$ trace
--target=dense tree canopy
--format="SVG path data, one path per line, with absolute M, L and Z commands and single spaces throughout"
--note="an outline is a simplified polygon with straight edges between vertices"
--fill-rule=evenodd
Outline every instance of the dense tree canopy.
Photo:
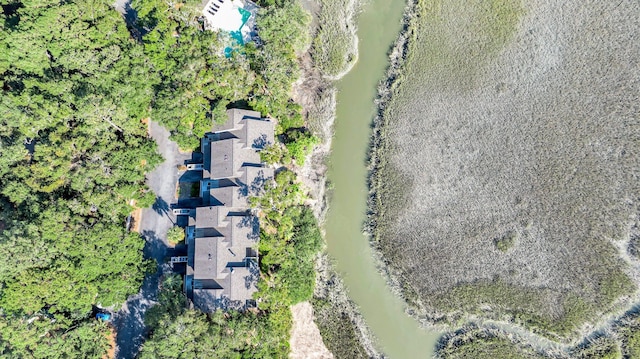
M 87 0 L 66 2 L 37 0 L 11 1 L 3 0 L 0 22 L 0 152 L 0 254 L 3 258 L 0 268 L 0 342 L 3 353 L 21 357 L 59 357 L 68 352 L 68 357 L 100 357 L 105 351 L 103 328 L 84 320 L 91 312 L 93 305 L 109 306 L 118 304 L 137 291 L 143 276 L 142 241 L 137 234 L 126 233 L 124 222 L 134 200 L 144 207 L 155 198 L 143 185 L 144 175 L 161 160 L 140 119 L 146 116 L 153 94 L 153 85 L 157 82 L 141 47 L 132 40 L 121 17 L 108 2 Z
M 265 195 L 252 201 L 264 212 L 261 222 L 261 237 L 259 245 L 262 278 L 259 282 L 258 301 L 258 310 L 250 310 L 243 313 L 218 311 L 210 315 L 186 309 L 182 289 L 182 282 L 179 276 L 170 276 L 164 280 L 163 289 L 159 296 L 159 304 L 148 311 L 145 319 L 153 334 L 144 345 L 140 357 L 145 358 L 285 358 L 288 354 L 288 343 L 292 322 L 289 306 L 311 298 L 315 283 L 314 258 L 320 249 L 322 241 L 316 220 L 309 208 L 300 205 L 304 197 L 293 172 L 285 170 L 277 175 L 275 183 L 268 188 Z
M 288 351 L 288 335 L 291 322 L 289 310 L 285 307 L 273 312 L 217 312 L 207 315 L 195 310 L 186 309 L 182 289 L 182 282 L 180 276 L 172 275 L 165 279 L 159 298 L 159 304 L 148 311 L 145 319 L 153 332 L 152 337 L 145 342 L 139 358 L 179 358 L 183 359 L 208 358 L 284 358 Z
M 226 121 L 225 111 L 228 106 L 243 104 L 279 120 L 278 132 L 283 132 L 290 128 L 304 126 L 300 107 L 291 100 L 292 83 L 299 77 L 299 68 L 296 55 L 308 44 L 308 26 L 310 18 L 297 1 L 283 1 L 277 6 L 269 6 L 260 10 L 257 21 L 260 40 L 258 45 L 251 43 L 240 47 L 225 34 L 201 30 L 204 24 L 199 21 L 201 1 L 196 0 L 172 3 L 161 0 L 145 1 L 140 0 L 133 3 L 138 12 L 140 26 L 150 31 L 143 36 L 144 50 L 152 64 L 152 71 L 161 78 L 154 101 L 152 116 L 172 131 L 172 137 L 185 149 L 197 148 L 199 138 L 210 129 L 211 121 Z M 226 47 L 235 48 L 230 57 L 225 56 Z
M 107 327 L 91 317 L 93 307 L 116 307 L 138 290 L 148 264 L 142 258 L 142 238 L 125 229 L 125 219 L 134 206 L 149 207 L 156 197 L 144 185 L 144 175 L 161 161 L 142 119 L 150 117 L 167 127 L 183 149 L 193 149 L 213 121 L 225 121 L 224 111 L 231 106 L 249 107 L 276 118 L 284 145 L 278 145 L 274 160 L 286 158 L 302 162 L 316 139 L 305 130 L 299 106 L 291 100 L 292 85 L 298 75 L 297 55 L 308 43 L 308 16 L 295 0 L 264 2 L 258 18 L 259 40 L 240 47 L 223 34 L 204 31 L 199 15 L 201 1 L 169 2 L 158 0 L 132 2 L 139 16 L 132 35 L 109 0 L 0 0 L 0 256 L 0 356 L 46 358 L 103 358 L 107 348 Z M 288 305 L 309 297 L 313 288 L 313 256 L 319 245 L 319 233 L 312 215 L 301 206 L 302 194 L 291 171 L 284 171 L 261 203 L 278 202 L 270 208 L 264 207 L 266 225 L 274 226 L 278 217 L 285 223 L 273 234 L 263 233 L 264 262 L 260 265 L 267 275 L 260 295 L 266 299 L 259 313 L 205 315 L 187 311 L 171 288 L 159 307 L 150 311 L 148 321 L 154 333 L 141 355 L 145 357 L 279 357 L 288 351 L 287 339 L 291 321 Z M 225 56 L 226 47 L 234 47 L 231 56 Z M 176 347 L 184 349 L 184 355 L 173 352 Z M 188 326 L 190 333 L 177 333 Z M 277 291 L 266 291 L 276 283 Z

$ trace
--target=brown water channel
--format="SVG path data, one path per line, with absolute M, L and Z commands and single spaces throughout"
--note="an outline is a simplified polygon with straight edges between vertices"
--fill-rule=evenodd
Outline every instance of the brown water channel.
M 421 329 L 416 321 L 405 314 L 403 303 L 393 295 L 375 266 L 368 240 L 362 233 L 366 210 L 367 189 L 366 178 L 366 157 L 371 131 L 371 124 L 376 109 L 374 103 L 379 81 L 383 78 L 388 62 L 388 51 L 401 29 L 401 20 L 405 2 L 401 0 L 370 0 L 358 20 L 359 60 L 354 69 L 338 83 L 338 104 L 330 166 L 329 177 L 334 186 L 332 197 L 325 227 L 329 254 L 335 259 L 337 270 L 343 277 L 351 298 L 357 303 L 367 323 L 378 340 L 378 347 L 392 359 L 427 358 L 431 357 L 438 333 Z

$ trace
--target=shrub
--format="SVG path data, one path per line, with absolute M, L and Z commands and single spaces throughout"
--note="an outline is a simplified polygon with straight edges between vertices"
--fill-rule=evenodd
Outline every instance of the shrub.
M 170 245 L 174 245 L 174 246 L 184 241 L 185 237 L 185 233 L 184 229 L 178 226 L 174 226 L 169 229 L 167 233 L 167 241 Z

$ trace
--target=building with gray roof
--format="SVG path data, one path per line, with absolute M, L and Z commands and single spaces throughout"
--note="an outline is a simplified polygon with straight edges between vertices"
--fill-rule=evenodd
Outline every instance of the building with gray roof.
M 254 305 L 253 296 L 259 276 L 257 243 L 259 238 L 259 220 L 250 210 L 248 199 L 261 194 L 266 183 L 274 178 L 274 168 L 266 167 L 260 160 L 260 151 L 274 142 L 274 122 L 253 111 L 233 109 L 227 112 L 228 120 L 225 124 L 215 125 L 202 141 L 203 160 L 200 193 L 203 205 L 192 211 L 186 231 L 187 255 L 187 266 L 185 280 L 185 292 L 195 307 L 205 312 L 210 312 L 219 309 L 242 309 Z

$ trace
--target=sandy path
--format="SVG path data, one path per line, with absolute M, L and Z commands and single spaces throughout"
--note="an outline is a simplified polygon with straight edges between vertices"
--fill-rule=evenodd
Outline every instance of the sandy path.
M 293 318 L 293 324 L 290 341 L 290 353 L 289 358 L 294 359 L 333 359 L 334 357 L 324 344 L 318 328 L 313 320 L 314 318 L 312 305 L 308 302 L 302 302 L 291 307 Z

